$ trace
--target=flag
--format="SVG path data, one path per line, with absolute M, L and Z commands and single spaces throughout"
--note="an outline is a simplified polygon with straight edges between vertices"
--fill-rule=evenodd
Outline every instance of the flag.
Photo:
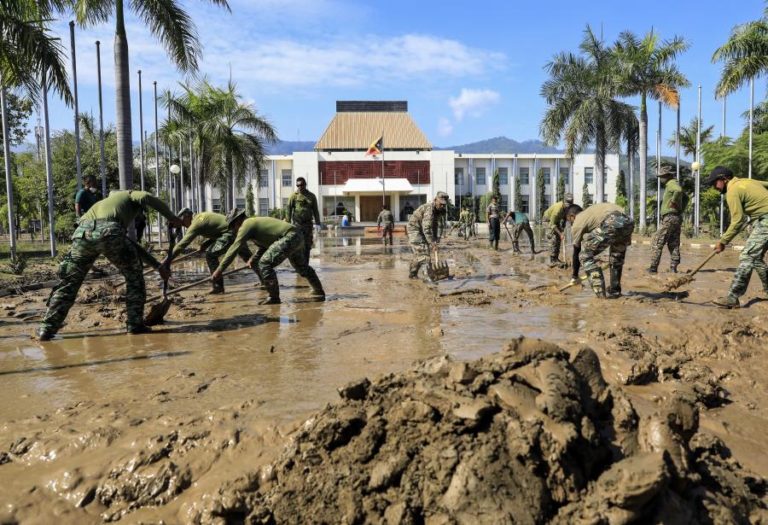
M 383 134 L 376 141 L 372 142 L 367 151 L 365 155 L 377 155 L 381 154 L 383 147 Z

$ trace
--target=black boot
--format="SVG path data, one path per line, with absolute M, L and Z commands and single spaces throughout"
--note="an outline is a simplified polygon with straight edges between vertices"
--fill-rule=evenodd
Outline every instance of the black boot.
M 317 275 L 316 275 L 307 279 L 312 289 L 312 295 L 315 300 L 320 301 L 325 301 L 325 293 L 322 284 Z
M 675 274 L 678 273 L 678 264 L 672 263 L 670 266 L 670 272 Z
M 646 273 L 651 274 L 657 274 L 658 272 L 658 266 L 656 265 L 651 265 L 646 271 Z
M 418 277 L 418 273 L 421 265 L 419 264 L 411 263 L 410 267 L 409 268 L 409 278 L 411 279 L 415 279 Z
M 281 302 L 279 295 L 279 285 L 277 279 L 264 280 L 264 285 L 269 294 L 268 298 L 262 300 L 258 303 L 262 305 L 276 304 L 280 304 Z
M 598 268 L 587 273 L 592 290 L 598 298 L 606 298 L 605 287 L 605 282 L 603 274 L 602 269 Z
M 519 242 L 515 241 L 513 243 L 513 253 L 518 254 L 522 253 L 519 247 Z
M 621 296 L 621 279 L 623 267 L 610 267 L 610 286 L 607 293 L 607 298 L 617 298 Z

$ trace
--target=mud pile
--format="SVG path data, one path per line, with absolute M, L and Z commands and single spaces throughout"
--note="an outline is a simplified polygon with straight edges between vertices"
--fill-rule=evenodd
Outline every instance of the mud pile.
M 542 523 L 627 523 L 641 519 L 644 523 L 743 522 L 765 520 L 765 482 L 744 475 L 721 441 L 698 432 L 698 413 L 695 401 L 682 391 L 663 399 L 654 415 L 641 419 L 621 390 L 608 387 L 601 373 L 599 360 L 592 350 L 584 347 L 571 355 L 552 344 L 522 339 L 511 342 L 504 351 L 472 363 L 453 362 L 445 357 L 430 359 L 409 372 L 384 377 L 373 383 L 365 379 L 340 389 L 341 403 L 327 407 L 304 424 L 279 458 L 257 475 L 246 476 L 203 496 L 185 515 L 190 521 L 207 522 L 219 519 L 263 523 Z

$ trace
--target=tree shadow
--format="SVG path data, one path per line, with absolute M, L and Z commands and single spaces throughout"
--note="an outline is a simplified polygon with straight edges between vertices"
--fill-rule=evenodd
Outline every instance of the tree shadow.
M 189 351 L 175 351 L 173 352 L 164 352 L 146 355 L 122 357 L 98 360 L 94 360 L 77 363 L 58 365 L 48 365 L 15 370 L 0 371 L 0 376 L 53 371 L 75 368 L 87 367 L 104 365 L 123 362 L 148 360 L 162 358 L 179 357 L 193 353 Z

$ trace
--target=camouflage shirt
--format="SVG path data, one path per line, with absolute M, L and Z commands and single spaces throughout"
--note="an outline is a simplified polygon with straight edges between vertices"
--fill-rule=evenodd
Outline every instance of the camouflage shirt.
M 420 206 L 411 215 L 407 227 L 409 231 L 420 231 L 429 242 L 433 242 L 437 241 L 442 237 L 445 226 L 446 216 L 446 210 L 437 210 L 434 206 L 434 202 L 430 202 Z
M 383 223 L 385 227 L 388 226 L 394 226 L 394 216 L 390 210 L 382 210 L 379 215 L 377 220 L 377 224 L 379 226 Z
M 265 249 L 289 232 L 296 231 L 296 227 L 281 220 L 268 217 L 251 217 L 243 222 L 234 241 L 221 261 L 218 268 L 223 271 L 234 259 L 242 247 L 246 245 L 247 241 L 252 241 L 261 249 Z
M 305 189 L 303 190 L 294 192 L 291 196 L 288 203 L 286 211 L 286 221 L 296 225 L 307 226 L 311 226 L 314 218 L 315 224 L 321 224 L 316 195 Z
M 164 202 L 148 192 L 133 190 L 112 191 L 108 197 L 96 203 L 82 217 L 80 221 L 112 220 L 119 223 L 125 228 L 129 227 L 143 208 L 148 207 L 155 209 L 168 220 L 176 220 L 176 216 Z

